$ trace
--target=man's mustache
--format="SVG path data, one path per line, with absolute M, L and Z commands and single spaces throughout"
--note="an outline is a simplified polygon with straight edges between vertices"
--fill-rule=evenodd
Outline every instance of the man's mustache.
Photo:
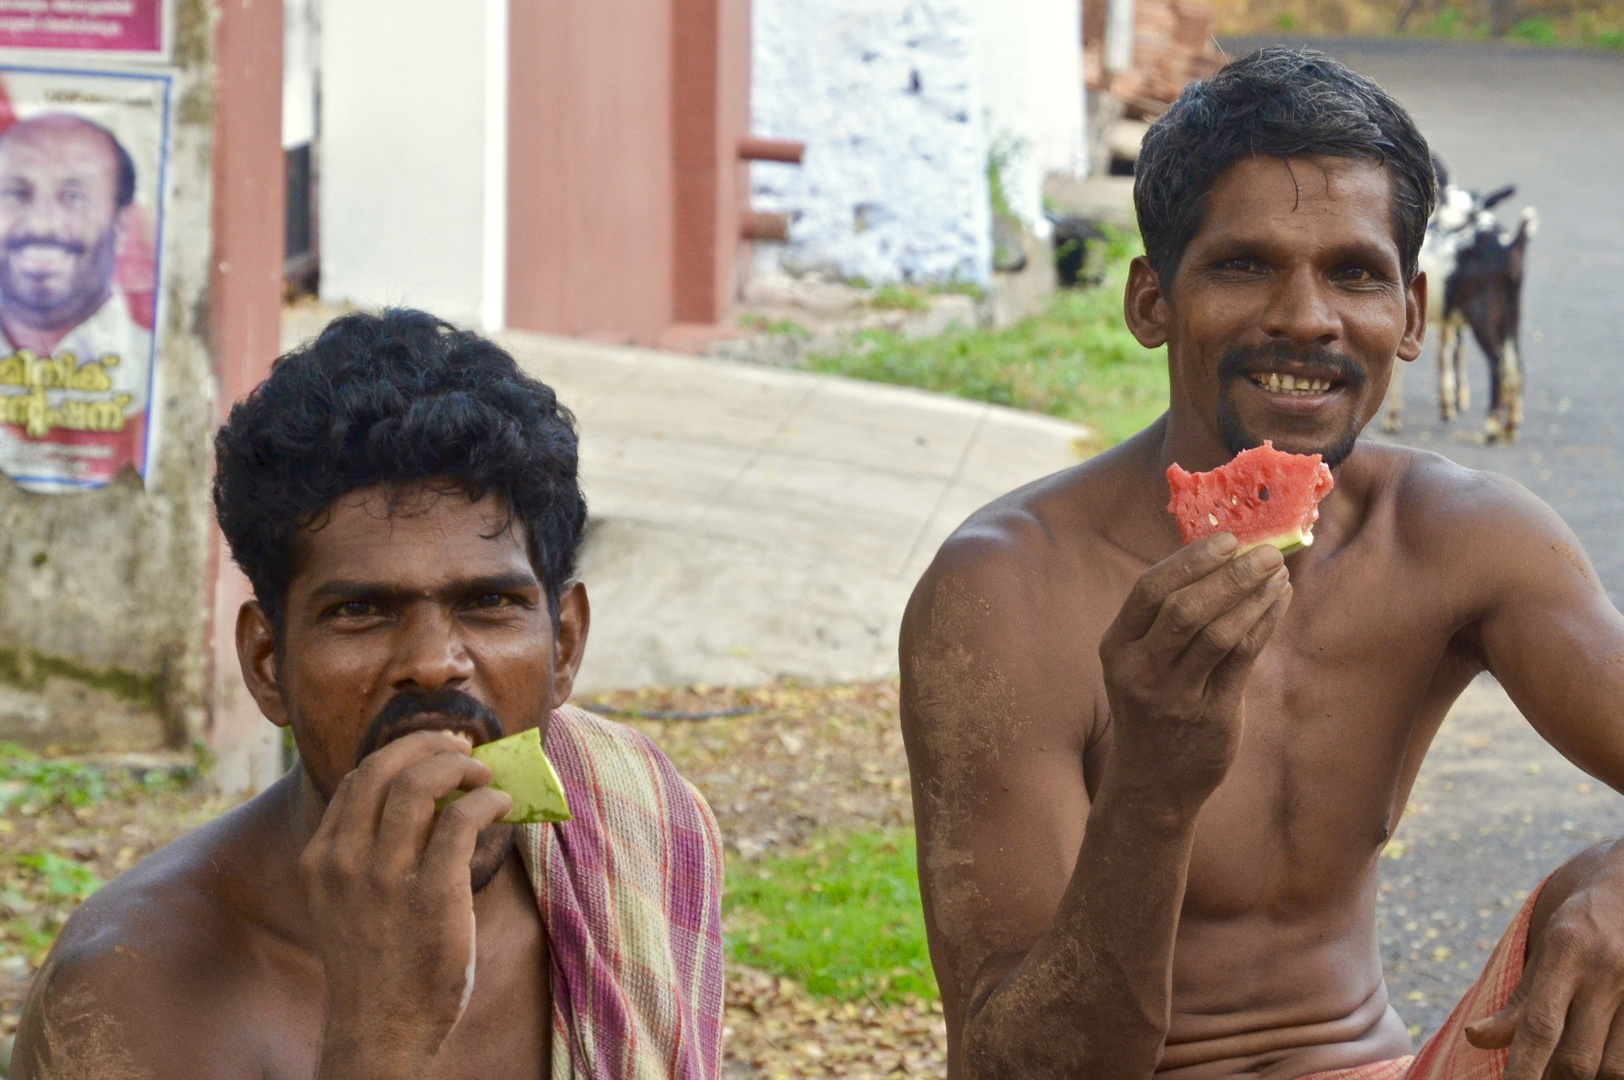
M 73 256 L 82 256 L 87 250 L 83 243 L 56 237 L 30 234 L 6 238 L 4 245 L 5 251 L 10 254 L 29 247 L 55 247 Z
M 453 688 L 429 692 L 403 691 L 389 701 L 369 725 L 357 754 L 357 763 L 398 736 L 418 730 L 436 730 L 445 729 L 475 733 L 478 743 L 495 741 L 505 735 L 502 724 L 490 707 L 462 691 Z M 434 716 L 433 724 L 412 723 L 425 716 Z
M 1243 375 L 1245 369 L 1253 365 L 1270 363 L 1308 369 L 1308 377 L 1320 377 L 1330 381 L 1340 381 L 1353 390 L 1361 389 L 1369 377 L 1364 368 L 1346 356 L 1320 344 L 1301 348 L 1289 341 L 1282 340 L 1253 346 L 1235 346 L 1225 352 L 1219 362 L 1217 373 L 1220 386 L 1226 386 Z

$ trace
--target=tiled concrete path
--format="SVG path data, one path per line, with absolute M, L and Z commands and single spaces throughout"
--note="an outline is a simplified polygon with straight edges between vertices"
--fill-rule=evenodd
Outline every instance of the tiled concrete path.
M 878 676 L 894 670 L 897 630 L 910 589 L 947 535 L 973 510 L 1014 487 L 1076 462 L 1081 427 L 1049 418 L 918 391 L 793 371 L 510 331 L 498 336 L 530 373 L 552 385 L 578 417 L 582 440 L 582 473 L 592 518 L 581 570 L 593 604 L 593 624 L 580 692 L 655 684 L 744 684 L 787 675 L 822 680 Z M 294 309 L 283 327 L 287 345 L 314 333 L 325 320 L 316 309 Z

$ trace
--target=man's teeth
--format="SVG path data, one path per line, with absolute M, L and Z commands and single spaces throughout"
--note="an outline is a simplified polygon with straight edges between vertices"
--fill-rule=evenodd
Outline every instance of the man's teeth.
M 1252 375 L 1252 380 L 1256 385 L 1271 392 L 1293 394 L 1300 396 L 1326 392 L 1332 387 L 1329 381 L 1303 377 L 1299 378 L 1289 374 L 1270 373 L 1266 375 Z

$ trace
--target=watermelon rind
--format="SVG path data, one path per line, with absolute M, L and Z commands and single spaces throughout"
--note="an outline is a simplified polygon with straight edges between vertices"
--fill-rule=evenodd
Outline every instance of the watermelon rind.
M 1238 548 L 1237 555 L 1258 547 L 1267 546 L 1274 546 L 1287 556 L 1312 545 L 1314 541 L 1311 530 L 1295 528 L 1290 531 L 1242 545 Z
M 511 824 L 530 824 L 571 820 L 572 816 L 560 779 L 544 751 L 539 728 L 530 728 L 524 732 L 475 747 L 471 755 L 486 764 L 493 773 L 490 788 L 508 793 L 513 800 L 513 808 L 501 821 Z M 439 801 L 437 807 L 442 809 L 465 793 L 458 791 Z

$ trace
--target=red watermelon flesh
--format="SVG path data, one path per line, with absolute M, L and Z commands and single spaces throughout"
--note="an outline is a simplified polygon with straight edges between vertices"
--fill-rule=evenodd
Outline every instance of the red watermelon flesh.
M 1222 531 L 1236 535 L 1242 551 L 1269 543 L 1286 553 L 1313 544 L 1312 527 L 1319 517 L 1317 505 L 1334 486 L 1332 475 L 1319 454 L 1299 455 L 1275 450 L 1267 440 L 1261 447 L 1245 450 L 1223 466 L 1207 472 L 1190 473 L 1175 463 L 1166 471 L 1172 494 L 1167 510 L 1176 517 L 1184 545 Z

